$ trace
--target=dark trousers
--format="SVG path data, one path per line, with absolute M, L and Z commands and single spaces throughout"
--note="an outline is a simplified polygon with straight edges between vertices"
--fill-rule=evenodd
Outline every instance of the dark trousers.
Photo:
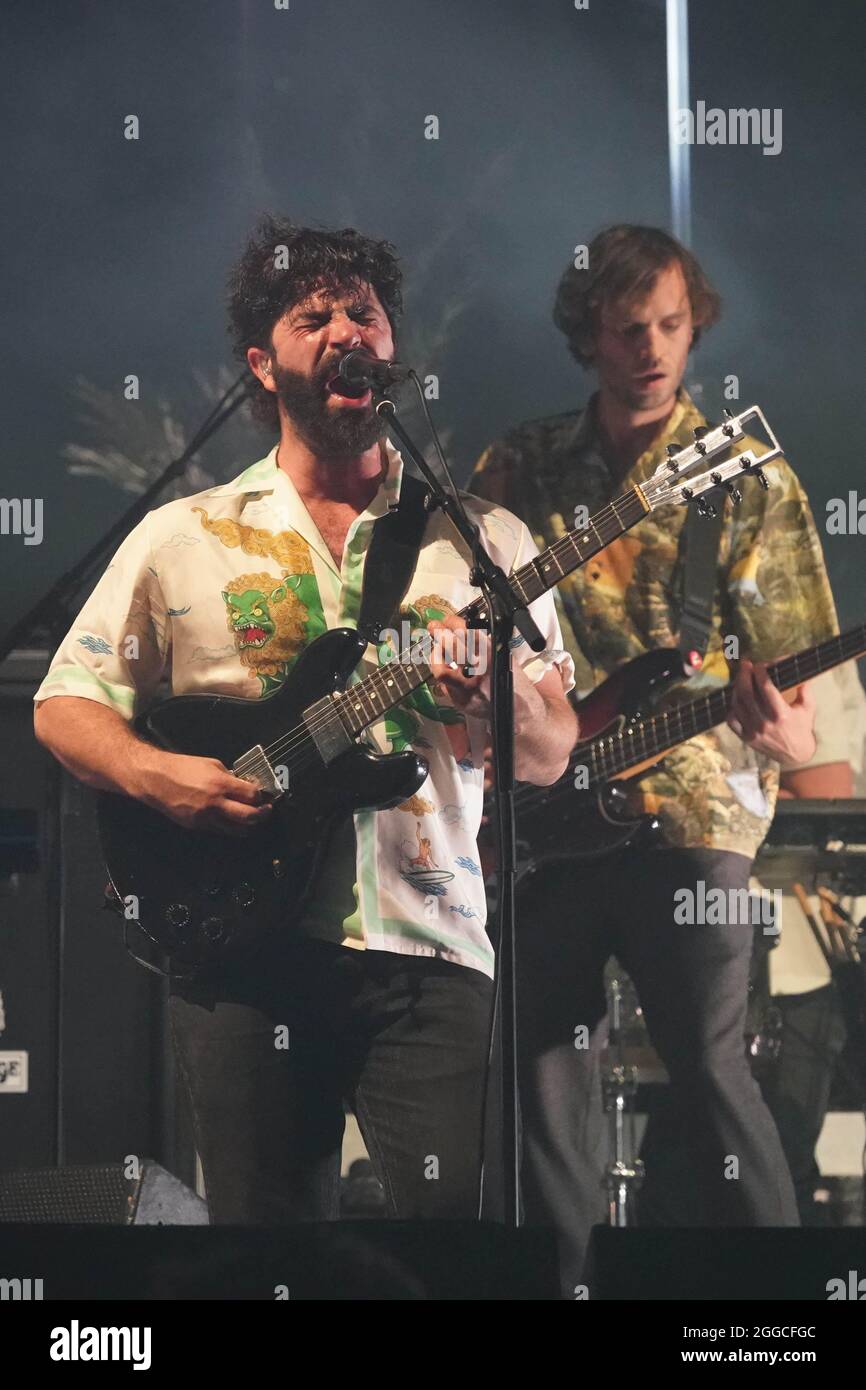
M 170 1015 L 179 1075 L 189 1103 L 212 1222 L 262 1224 L 338 1217 L 344 1100 L 354 1109 L 369 1153 L 385 1191 L 389 1213 L 398 1217 L 471 1218 L 477 1214 L 484 1086 L 492 994 L 491 981 L 475 970 L 441 961 L 305 941 L 256 962 L 223 983 L 177 986 L 171 998 Z
M 607 1037 L 603 968 L 614 953 L 635 983 L 652 1040 L 671 1077 L 665 1104 L 651 1119 L 642 1150 L 647 1172 L 639 1207 L 641 1225 L 797 1225 L 796 1204 L 778 1133 L 745 1060 L 744 1035 L 753 930 L 752 925 L 677 925 L 674 917 L 677 888 L 747 888 L 751 861 L 733 853 L 652 848 L 623 853 L 583 872 L 573 864 L 535 873 L 521 892 L 518 917 L 518 991 L 520 1088 L 523 1128 L 522 1188 L 527 1221 L 556 1227 L 566 1297 L 580 1281 L 590 1228 L 605 1218 L 604 1169 L 608 1146 L 600 1083 L 600 1055 Z

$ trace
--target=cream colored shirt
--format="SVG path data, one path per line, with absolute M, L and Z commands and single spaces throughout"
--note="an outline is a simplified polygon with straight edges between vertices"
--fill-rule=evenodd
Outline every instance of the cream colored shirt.
M 288 475 L 276 466 L 276 448 L 229 483 L 159 507 L 148 514 L 125 539 L 62 642 L 34 698 L 37 702 L 59 695 L 82 696 L 112 708 L 129 721 L 152 701 L 163 678 L 169 679 L 172 695 L 209 692 L 256 699 L 271 694 L 287 677 L 301 650 L 327 628 L 357 625 L 364 563 L 374 521 L 399 497 L 402 462 L 396 451 L 384 443 L 388 472 L 370 507 L 354 521 L 347 535 L 341 564 L 338 568 Z M 429 776 L 416 795 L 396 809 L 355 814 L 357 907 L 356 937 L 370 949 L 441 958 L 493 975 L 493 951 L 485 929 L 486 902 L 476 843 L 483 801 L 483 754 L 488 735 L 484 722 L 458 715 L 423 687 L 409 706 L 401 704 L 368 732 L 382 752 L 412 746 L 429 762 Z M 432 513 L 404 606 L 412 623 L 463 609 L 479 592 L 470 584 L 468 554 L 445 516 Z M 467 498 L 467 506 L 493 556 L 508 573 L 538 553 L 525 525 L 500 506 Z M 563 647 L 551 593 L 532 605 L 532 614 L 548 645 L 537 657 L 517 638 L 513 656 L 534 682 L 557 664 L 567 690 L 573 686 L 573 666 Z M 328 934 L 335 926 L 327 911 L 317 927 L 314 895 L 307 927 Z M 358 674 L 372 670 L 381 657 L 371 645 Z

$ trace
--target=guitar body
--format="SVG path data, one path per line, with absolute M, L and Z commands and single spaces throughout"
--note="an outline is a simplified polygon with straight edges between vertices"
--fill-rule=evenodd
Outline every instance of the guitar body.
M 567 862 L 589 863 L 622 849 L 648 833 L 654 818 L 644 815 L 636 816 L 627 809 L 627 794 L 622 779 L 581 791 L 574 781 L 581 764 L 581 747 L 589 742 L 614 734 L 645 714 L 648 703 L 683 674 L 682 657 L 677 650 L 662 648 L 645 653 L 622 667 L 577 704 L 581 740 L 564 775 L 552 788 L 534 790 L 523 800 L 525 808 L 518 821 L 518 839 L 524 853 L 519 856 L 518 881 L 547 864 Z M 629 770 L 630 777 L 654 765 L 659 759 L 652 759 Z
M 169 958 L 173 973 L 192 974 L 207 964 L 249 952 L 273 932 L 293 929 L 336 825 L 356 809 L 393 807 L 413 794 L 427 777 L 427 764 L 412 751 L 381 755 L 363 744 L 355 743 L 327 765 L 318 755 L 299 776 L 290 775 L 286 793 L 277 799 L 268 824 L 242 837 L 185 829 L 136 799 L 106 792 L 98 796 L 98 817 L 101 843 L 112 889 L 122 909 Z M 270 746 L 302 724 L 303 712 L 331 691 L 344 688 L 367 645 L 354 629 L 336 629 L 323 634 L 302 653 L 285 684 L 269 698 L 256 700 L 210 695 L 176 696 L 141 716 L 134 727 L 142 736 L 172 752 L 217 758 L 229 768 L 255 745 Z

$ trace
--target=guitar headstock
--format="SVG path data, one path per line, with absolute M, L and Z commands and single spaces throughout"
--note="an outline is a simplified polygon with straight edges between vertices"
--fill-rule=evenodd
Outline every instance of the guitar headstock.
M 781 447 L 760 408 L 754 405 L 734 416 L 726 410 L 723 424 L 713 428 L 705 427 L 695 430 L 695 441 L 679 449 L 668 444 L 668 457 L 640 488 L 652 512 L 663 505 L 682 505 L 716 488 L 723 488 L 736 504 L 742 498 L 737 481 L 753 473 L 762 488 L 770 486 L 762 471 L 763 465 L 782 454 Z M 745 424 L 751 420 L 758 423 L 769 441 L 767 450 L 758 455 L 753 448 L 734 453 L 728 458 L 723 458 L 746 434 Z M 701 503 L 698 508 L 709 515 L 714 510 L 709 503 Z

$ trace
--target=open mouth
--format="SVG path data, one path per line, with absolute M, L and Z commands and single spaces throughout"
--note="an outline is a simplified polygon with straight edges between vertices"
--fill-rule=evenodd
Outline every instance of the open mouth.
M 365 401 L 370 394 L 370 388 L 365 386 L 355 386 L 345 383 L 338 374 L 328 380 L 326 384 L 326 394 L 342 399 L 357 402 Z
M 239 633 L 241 645 L 244 647 L 262 647 L 267 640 L 267 635 L 261 627 L 252 623 L 241 623 L 236 625 L 236 629 Z

